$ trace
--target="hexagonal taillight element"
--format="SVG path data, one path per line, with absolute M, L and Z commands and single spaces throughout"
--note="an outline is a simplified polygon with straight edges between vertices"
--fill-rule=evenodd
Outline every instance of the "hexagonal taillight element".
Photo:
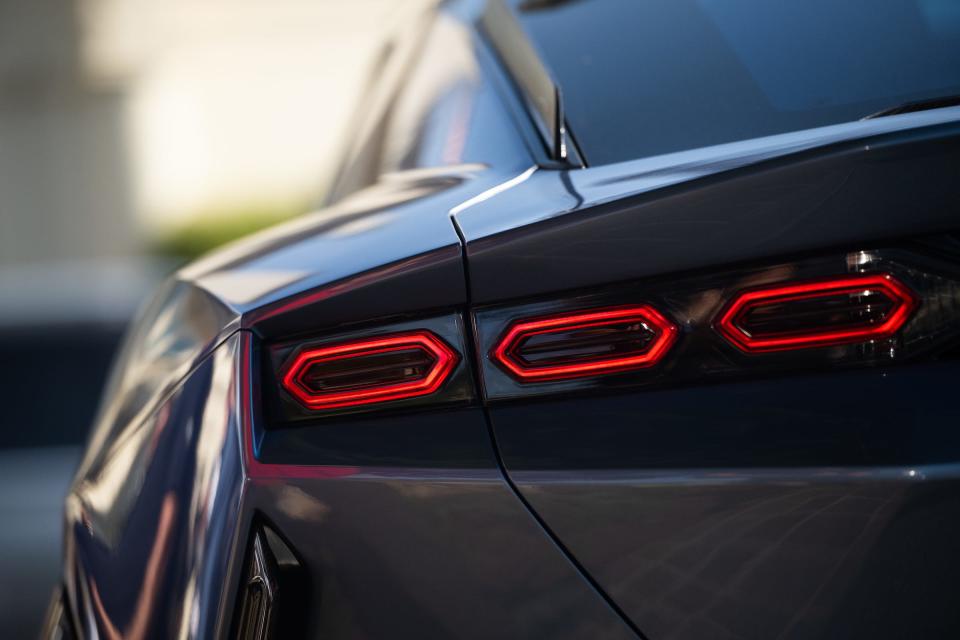
M 430 395 L 439 390 L 450 376 L 459 359 L 458 354 L 441 339 L 430 331 L 423 330 L 365 338 L 305 349 L 296 355 L 283 374 L 281 381 L 283 388 L 307 408 L 318 410 L 351 407 Z
M 662 360 L 677 339 L 677 326 L 649 304 L 575 312 L 518 321 L 511 325 L 491 352 L 491 358 L 508 373 L 520 382 L 535 382 L 563 380 L 619 373 L 652 367 Z
M 734 346 L 747 353 L 759 353 L 857 343 L 890 338 L 905 324 L 919 303 L 918 299 L 910 289 L 889 274 L 876 273 L 842 276 L 808 281 L 768 285 L 739 292 L 720 314 L 714 324 L 717 331 Z

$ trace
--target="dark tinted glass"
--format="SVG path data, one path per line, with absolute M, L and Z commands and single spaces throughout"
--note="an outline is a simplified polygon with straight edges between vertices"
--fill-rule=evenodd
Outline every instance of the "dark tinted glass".
M 523 0 L 516 6 L 521 22 L 534 41 L 563 90 L 568 122 L 589 163 L 601 164 L 854 120 L 904 103 L 960 94 L 960 0 Z

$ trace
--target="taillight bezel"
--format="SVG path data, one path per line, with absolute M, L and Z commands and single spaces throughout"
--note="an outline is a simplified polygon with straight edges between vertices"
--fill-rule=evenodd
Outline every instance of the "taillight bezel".
M 555 381 L 608 375 L 650 368 L 658 364 L 668 353 L 678 338 L 678 326 L 649 303 L 610 308 L 590 309 L 514 321 L 492 350 L 490 357 L 503 369 L 521 383 Z M 529 366 L 518 353 L 524 341 L 531 337 L 564 331 L 609 326 L 631 321 L 653 326 L 651 344 L 644 350 L 633 355 L 616 357 L 601 357 L 563 364 L 543 366 Z
M 368 416 L 419 411 L 447 410 L 472 404 L 476 401 L 476 387 L 467 355 L 468 349 L 465 339 L 467 326 L 461 313 L 450 312 L 406 318 L 389 317 L 375 319 L 367 323 L 360 323 L 286 337 L 281 339 L 258 342 L 256 365 L 265 427 L 268 431 L 307 426 L 311 423 L 329 425 L 363 420 Z M 456 353 L 457 357 L 446 380 L 434 392 L 418 395 L 380 398 L 377 402 L 350 403 L 312 408 L 299 399 L 284 386 L 283 379 L 301 354 L 334 346 L 382 339 L 391 336 L 404 336 L 427 331 Z
M 906 249 L 895 247 L 807 254 L 774 261 L 718 267 L 679 274 L 664 275 L 587 290 L 570 290 L 532 301 L 510 301 L 480 306 L 473 313 L 485 400 L 492 404 L 556 396 L 560 394 L 622 393 L 643 388 L 662 388 L 694 384 L 711 384 L 780 375 L 887 365 L 929 357 L 936 352 L 953 349 L 951 339 L 960 338 L 960 316 L 949 316 L 949 310 L 960 304 L 960 265 L 925 252 L 917 245 Z M 650 305 L 677 324 L 677 340 L 657 366 L 625 371 L 615 375 L 586 376 L 569 379 L 520 381 L 495 358 L 497 345 L 516 322 L 585 310 L 617 307 L 634 299 Z M 868 335 L 832 337 L 815 348 L 796 348 L 748 352 L 732 344 L 715 325 L 741 292 L 802 283 L 873 277 L 884 273 L 914 296 L 902 309 L 903 318 Z
M 281 378 L 282 388 L 307 408 L 315 411 L 356 407 L 427 396 L 434 394 L 446 383 L 460 359 L 460 355 L 442 339 L 433 332 L 424 329 L 342 341 L 300 349 L 284 369 Z M 311 366 L 318 363 L 362 357 L 384 352 L 402 350 L 421 350 L 433 356 L 434 360 L 428 372 L 421 377 L 406 382 L 375 385 L 357 389 L 327 392 L 311 390 L 302 379 Z
M 745 353 L 766 353 L 826 347 L 888 339 L 894 336 L 909 320 L 920 303 L 918 296 L 906 285 L 889 273 L 862 273 L 838 275 L 811 280 L 782 282 L 744 289 L 735 294 L 714 321 L 714 329 L 731 344 Z M 807 330 L 759 337 L 744 329 L 741 323 L 747 314 L 766 305 L 857 293 L 860 292 L 880 293 L 894 305 L 882 322 L 842 328 L 814 327 Z

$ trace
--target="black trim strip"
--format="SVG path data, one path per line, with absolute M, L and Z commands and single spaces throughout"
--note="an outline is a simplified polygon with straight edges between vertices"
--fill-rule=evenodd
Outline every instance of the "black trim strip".
M 489 0 L 479 21 L 479 29 L 489 42 L 517 86 L 552 159 L 568 167 L 585 167 L 576 147 L 569 138 L 566 125 L 561 91 L 509 8 L 500 0 Z

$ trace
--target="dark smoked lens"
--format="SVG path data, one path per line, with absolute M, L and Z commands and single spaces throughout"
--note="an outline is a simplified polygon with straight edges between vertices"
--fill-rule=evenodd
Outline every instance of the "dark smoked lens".
M 737 380 L 796 371 L 810 372 L 956 356 L 960 349 L 960 240 L 949 238 L 930 256 L 905 250 L 860 251 L 829 257 L 813 257 L 785 263 L 721 269 L 635 283 L 613 284 L 593 292 L 581 289 L 560 298 L 483 307 L 475 312 L 479 346 L 486 356 L 481 362 L 485 396 L 491 403 L 558 394 L 598 391 L 603 393 L 713 381 Z M 624 300 L 650 301 L 625 306 Z
M 669 351 L 677 337 L 677 326 L 649 304 L 629 307 L 604 308 L 519 320 L 511 325 L 491 352 L 491 359 L 521 382 L 552 381 L 638 370 L 655 366 Z
M 855 293 L 842 293 L 834 295 L 767 303 L 747 310 L 737 321 L 737 325 L 750 336 L 790 334 L 819 327 L 839 329 L 867 326 L 883 322 L 895 304 L 890 298 L 877 291 L 866 290 Z
M 543 366 L 573 363 L 580 361 L 642 353 L 646 351 L 657 333 L 643 322 L 630 322 L 593 327 L 573 328 L 569 330 L 533 335 L 520 342 L 515 351 L 516 356 L 525 363 L 534 366 Z
M 744 351 L 755 353 L 830 346 L 888 339 L 898 332 L 911 316 L 918 303 L 914 293 L 890 274 L 880 273 L 863 273 L 825 278 L 816 280 L 779 283 L 739 292 L 714 324 L 716 328 L 731 344 Z
M 425 377 L 437 359 L 423 349 L 414 348 L 370 353 L 352 357 L 313 363 L 302 375 L 301 380 L 304 386 L 314 392 L 349 390 L 401 382 Z
M 429 395 L 438 391 L 448 379 L 458 362 L 459 355 L 441 339 L 430 331 L 420 330 L 408 332 L 362 338 L 307 347 L 295 354 L 285 368 L 281 381 L 284 390 L 309 409 L 320 410 L 349 407 L 386 402 Z

